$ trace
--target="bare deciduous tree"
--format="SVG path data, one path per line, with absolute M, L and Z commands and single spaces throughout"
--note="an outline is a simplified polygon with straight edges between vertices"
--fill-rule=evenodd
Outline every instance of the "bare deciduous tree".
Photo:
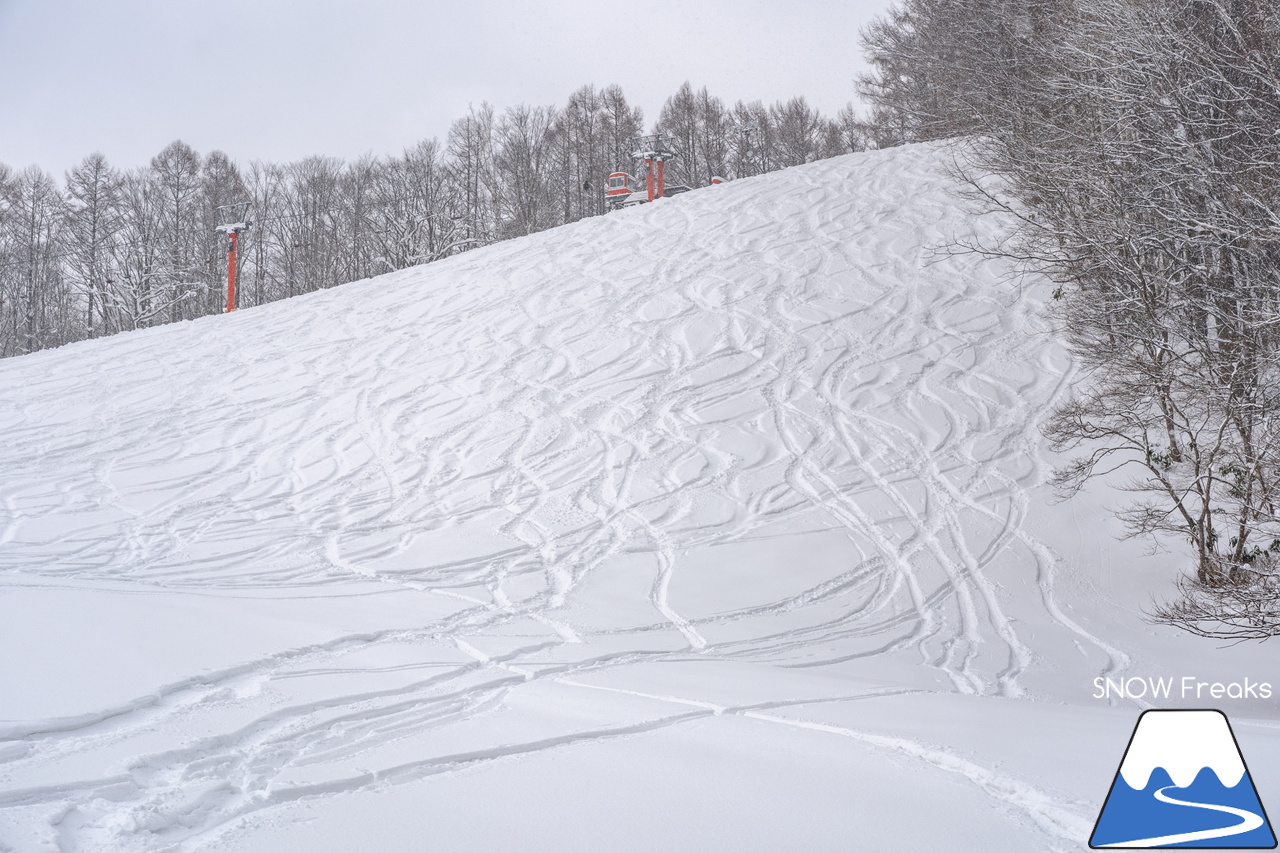
M 1057 281 L 1056 316 L 1083 370 L 1069 400 L 1058 408 L 1047 430 L 1055 446 L 1083 454 L 1059 472 L 1059 485 L 1074 490 L 1096 475 L 1121 469 L 1135 472 L 1127 487 L 1139 496 L 1121 515 L 1132 534 L 1189 540 L 1195 555 L 1195 573 L 1182 583 L 1183 601 L 1158 608 L 1155 617 L 1210 636 L 1257 636 L 1280 632 L 1280 608 L 1274 605 L 1280 526 L 1276 493 L 1280 471 L 1280 177 L 1280 38 L 1271 5 L 1260 0 L 1079 0 L 1070 8 L 1050 1 L 1011 7 L 1002 0 L 911 0 L 866 33 L 878 72 L 863 85 L 876 104 L 875 133 L 880 141 L 926 139 L 965 133 L 980 135 L 971 148 L 996 184 L 972 178 L 972 186 L 1021 223 L 1014 241 L 1000 248 Z
M 499 115 L 485 103 L 453 123 L 444 144 L 425 140 L 397 157 L 364 156 L 351 163 L 315 156 L 290 164 L 251 163 L 243 170 L 219 150 L 202 157 L 183 141 L 170 143 L 144 167 L 120 173 L 96 153 L 67 173 L 65 196 L 38 168 L 17 175 L 0 165 L 0 356 L 13 355 L 78 339 L 224 311 L 227 241 L 214 230 L 231 216 L 249 215 L 254 225 L 239 239 L 237 304 L 246 307 L 417 264 L 605 212 L 604 180 L 611 171 L 632 169 L 635 138 L 645 129 L 641 109 L 631 106 L 619 86 L 585 86 L 572 93 L 565 108 L 516 106 Z M 851 110 L 828 122 L 798 99 L 768 109 L 758 102 L 728 111 L 717 97 L 685 84 L 664 109 L 664 122 L 681 134 L 683 148 L 668 181 L 705 185 L 713 175 L 744 176 L 861 147 Z
M 66 175 L 67 203 L 64 222 L 67 272 L 69 281 L 78 289 L 85 301 L 84 334 L 87 338 L 124 329 L 118 317 L 114 284 L 117 276 L 116 244 L 123 226 L 121 204 L 122 178 L 100 153 L 94 153 Z

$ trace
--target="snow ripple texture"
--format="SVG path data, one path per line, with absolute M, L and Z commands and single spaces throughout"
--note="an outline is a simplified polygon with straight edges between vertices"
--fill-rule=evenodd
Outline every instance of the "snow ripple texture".
M 949 745 L 818 708 L 868 708 L 909 695 L 1029 698 L 1046 649 L 1070 646 L 1082 672 L 1114 672 L 1126 658 L 1068 617 L 1054 597 L 1058 559 L 1024 527 L 1029 493 L 1047 478 L 1037 426 L 1070 377 L 1071 361 L 1046 337 L 1041 304 L 998 262 L 944 251 L 956 240 L 999 235 L 999 220 L 974 217 L 956 195 L 947 148 L 916 146 L 837 159 L 696 192 L 283 303 L 0 362 L 0 579 L 31 588 L 134 591 L 157 606 L 179 593 L 260 601 L 406 596 L 421 617 L 296 644 L 282 641 L 258 657 L 171 679 L 129 700 L 56 717 L 0 722 L 0 850 L 194 850 L 239 843 L 293 819 L 288 808 L 414 785 L 531 757 L 725 723 L 817 739 L 967 790 L 1028 849 L 1079 849 L 1091 811 Z

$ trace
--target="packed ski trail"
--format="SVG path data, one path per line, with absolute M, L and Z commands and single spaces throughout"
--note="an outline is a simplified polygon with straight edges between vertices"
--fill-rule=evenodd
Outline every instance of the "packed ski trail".
M 1027 518 L 1048 511 L 1047 466 L 1038 424 L 1069 382 L 1073 366 L 1041 320 L 1043 293 L 994 260 L 944 251 L 957 240 L 998 237 L 1001 221 L 974 215 L 957 196 L 946 147 L 914 146 L 827 161 L 702 191 L 468 253 L 457 258 L 226 317 L 124 335 L 1 363 L 0 580 L 14 612 L 73 600 L 83 625 L 111 624 L 98 658 L 124 670 L 144 656 L 155 676 L 10 699 L 0 710 L 0 851 L 325 850 L 325 834 L 290 841 L 282 831 L 320 815 L 387 828 L 415 818 L 377 811 L 397 794 L 474 809 L 471 829 L 438 849 L 518 843 L 492 814 L 529 791 L 503 775 L 542 755 L 580 763 L 653 746 L 652 776 L 680 772 L 678 743 L 803 743 L 869 780 L 907 773 L 904 801 L 943 798 L 980 849 L 1079 850 L 1092 822 L 1090 790 L 942 736 L 912 715 L 963 717 L 979 705 L 1027 722 L 1037 708 L 1062 725 L 1094 676 L 1125 671 L 1131 656 L 1063 604 L 1061 575 L 1073 568 Z M 138 625 L 175 606 L 228 644 L 191 661 L 144 645 Z M 852 802 L 807 849 L 848 849 L 847 820 L 870 824 L 891 850 L 912 810 L 861 813 Z M 787 816 L 762 821 L 745 802 L 720 807 L 762 851 L 788 837 Z M 608 850 L 653 849 L 659 835 L 624 832 L 583 793 L 566 813 L 614 831 Z M 564 813 L 511 824 L 522 850 L 565 849 Z M 9 670 L 55 672 L 71 648 L 31 662 L 10 651 Z M 490 798 L 476 803 L 461 794 L 473 774 L 488 774 Z

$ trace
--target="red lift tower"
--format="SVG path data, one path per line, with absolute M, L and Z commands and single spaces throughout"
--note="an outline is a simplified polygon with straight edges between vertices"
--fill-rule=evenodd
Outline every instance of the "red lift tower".
M 217 207 L 217 211 L 230 211 L 232 215 L 227 218 L 236 218 L 240 220 L 217 226 L 215 230 L 228 236 L 228 259 L 226 312 L 231 312 L 235 310 L 237 301 L 236 296 L 236 282 L 238 239 L 239 235 L 250 228 L 251 221 L 243 215 L 247 212 L 249 202 Z
M 656 198 L 665 197 L 665 186 L 664 165 L 666 160 L 675 156 L 673 137 L 654 134 L 636 138 L 637 148 L 631 156 L 644 160 L 647 190 L 647 201 L 651 202 Z M 656 165 L 656 193 L 655 190 L 655 163 Z
M 606 192 L 606 200 L 611 210 L 648 201 L 689 190 L 684 186 L 667 186 L 665 180 L 665 162 L 677 156 L 673 137 L 655 134 L 635 138 L 633 142 L 636 148 L 632 156 L 644 163 L 644 191 L 632 186 L 633 178 L 625 172 L 615 172 L 609 175 Z

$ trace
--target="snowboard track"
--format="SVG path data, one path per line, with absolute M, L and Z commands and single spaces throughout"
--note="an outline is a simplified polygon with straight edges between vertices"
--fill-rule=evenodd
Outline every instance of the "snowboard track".
M 895 658 L 922 666 L 931 690 L 1019 699 L 1038 661 L 1004 587 L 1032 585 L 1047 620 L 1106 674 L 1126 668 L 1127 657 L 1067 616 L 1055 600 L 1058 557 L 1025 529 L 1030 489 L 1043 483 L 1038 422 L 1068 381 L 1072 364 L 1042 333 L 1038 301 L 992 285 L 995 261 L 960 254 L 932 264 L 927 252 L 984 225 L 954 209 L 941 148 L 819 164 L 669 200 L 232 318 L 104 341 L 41 356 L 45 377 L 35 382 L 10 363 L 0 386 L 24 402 L 0 421 L 13 440 L 0 449 L 3 569 L 27 585 L 123 584 L 160 591 L 341 597 L 349 590 L 430 597 L 436 613 L 417 627 L 345 634 L 173 682 L 115 707 L 0 727 L 0 821 L 46 820 L 59 850 L 195 850 L 282 804 L 398 785 L 522 756 L 737 717 L 855 742 L 967 780 L 1054 850 L 1079 842 L 1083 812 L 1024 782 L 939 745 L 805 719 L 814 702 L 870 702 L 926 690 L 920 686 L 740 703 L 615 687 L 641 668 L 725 664 L 853 673 L 861 661 Z M 839 537 L 846 557 L 771 600 L 699 609 L 689 554 L 761 545 L 795 534 Z M 449 732 L 505 718 L 536 690 L 638 697 L 662 709 L 518 741 L 451 750 Z M 622 568 L 640 576 L 648 618 L 599 625 L 593 589 Z M 238 328 L 262 341 L 214 375 L 179 348 L 199 332 L 230 336 Z M 127 359 L 145 343 L 174 349 L 172 359 L 133 358 L 130 369 L 86 386 L 73 359 L 94 352 Z M 122 772 L 78 778 L 77 761 L 100 752 Z M 378 664 L 380 652 L 421 650 L 414 664 Z M 54 401 L 78 394 L 81 416 L 64 419 Z M 390 743 L 420 757 L 394 762 Z M 156 732 L 176 733 L 159 749 Z

